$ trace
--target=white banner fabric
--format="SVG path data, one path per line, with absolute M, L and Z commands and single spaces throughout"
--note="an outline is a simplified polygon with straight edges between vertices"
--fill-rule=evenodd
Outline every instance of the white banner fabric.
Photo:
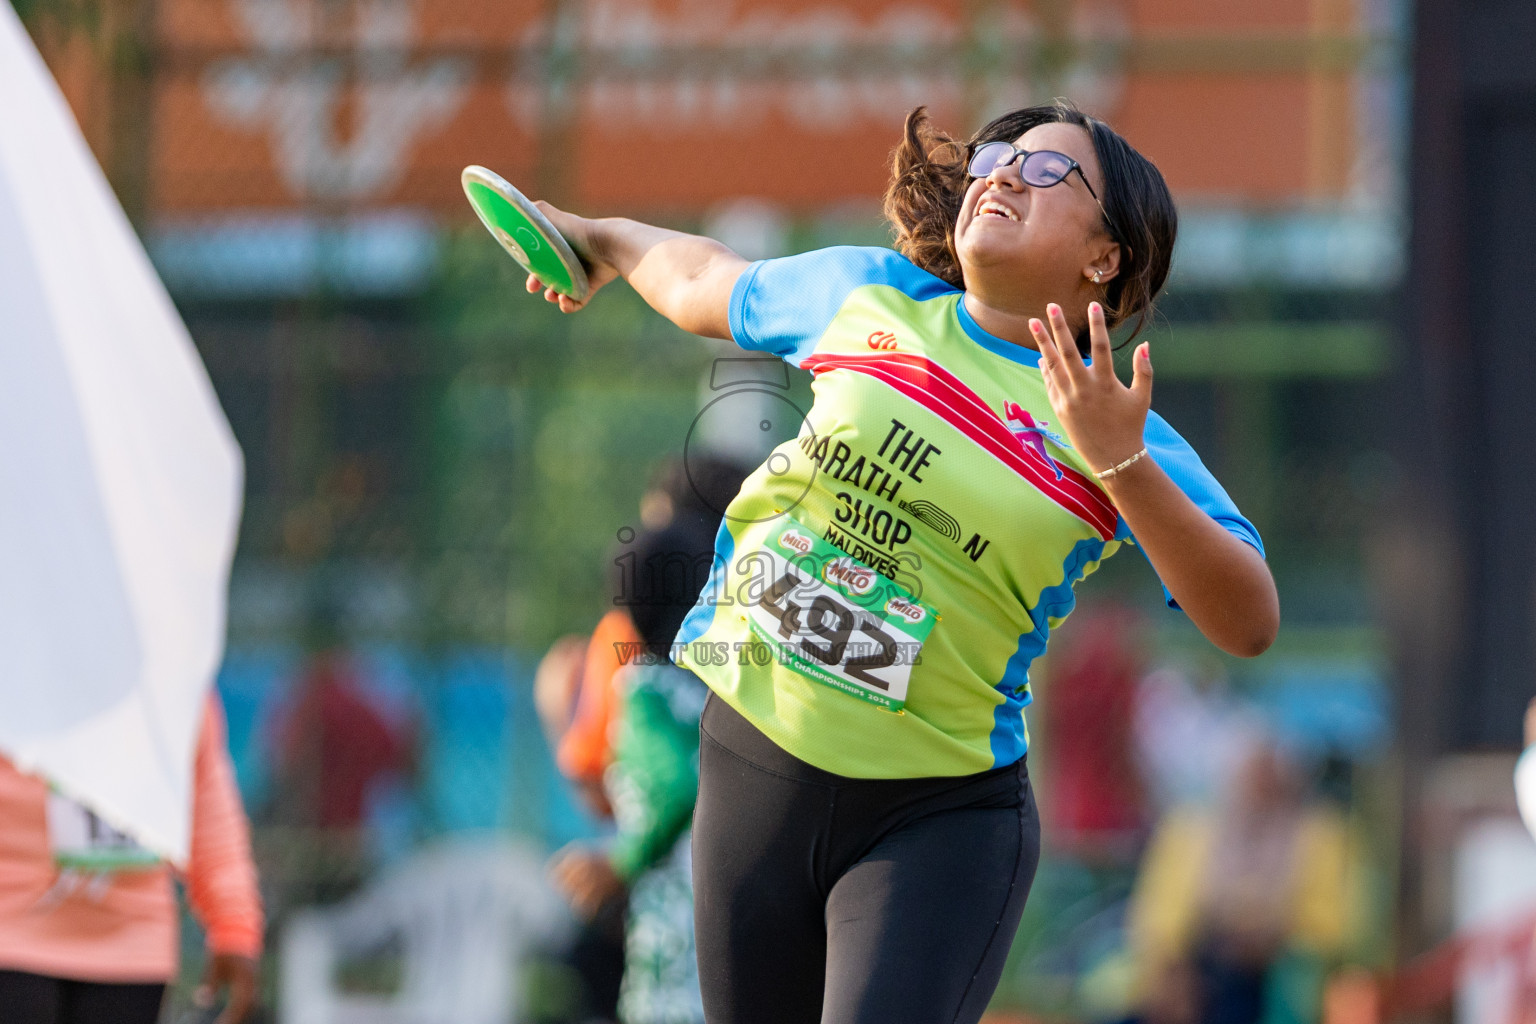
M 193 751 L 204 698 L 222 656 L 229 566 L 238 523 L 242 477 L 241 456 L 193 344 L 48 70 L 9 3 L 0 3 L 0 300 L 0 750 L 153 850 L 181 864 L 189 847 Z

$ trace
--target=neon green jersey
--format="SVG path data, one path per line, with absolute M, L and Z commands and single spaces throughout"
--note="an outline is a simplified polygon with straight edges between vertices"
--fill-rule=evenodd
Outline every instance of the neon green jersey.
M 676 658 L 787 752 L 844 777 L 881 778 L 963 775 L 1011 763 L 1026 753 L 1030 665 L 1074 604 L 1073 587 L 1132 536 L 1088 466 L 1053 426 L 1036 352 L 988 335 L 966 313 L 961 292 L 888 249 L 840 247 L 751 264 L 734 287 L 729 314 L 733 337 L 744 348 L 774 353 L 814 373 L 814 402 L 797 439 L 781 444 L 746 481 L 720 528 L 711 580 L 677 636 Z M 1201 508 L 1262 553 L 1260 537 L 1181 437 L 1153 413 L 1144 434 L 1150 455 Z

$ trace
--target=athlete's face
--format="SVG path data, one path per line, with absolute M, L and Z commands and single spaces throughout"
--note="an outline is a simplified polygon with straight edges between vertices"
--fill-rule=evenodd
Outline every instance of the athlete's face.
M 983 278 L 1028 281 L 1034 290 L 1042 287 L 1061 290 L 1061 302 L 1096 269 L 1104 270 L 1107 260 L 1118 266 L 1118 247 L 1109 236 L 1100 207 L 1076 170 L 1048 188 L 1029 185 L 1021 178 L 1021 160 L 1015 160 L 970 183 L 955 228 L 956 247 L 968 288 L 976 287 Z M 1037 126 L 1012 142 L 1025 151 L 1054 150 L 1075 159 L 1099 196 L 1105 195 L 1103 177 L 1091 139 L 1084 128 L 1070 124 L 1054 123 Z

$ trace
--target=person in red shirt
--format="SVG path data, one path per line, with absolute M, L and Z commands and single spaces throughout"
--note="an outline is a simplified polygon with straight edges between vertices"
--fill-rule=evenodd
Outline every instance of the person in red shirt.
M 1145 832 L 1144 795 L 1134 754 L 1133 727 L 1138 682 L 1144 674 L 1144 624 L 1135 612 L 1108 604 L 1080 613 L 1062 633 L 1060 646 L 1049 655 L 1047 680 L 1040 694 L 1043 746 L 1050 782 L 1051 799 L 1041 803 L 1055 849 L 1096 862 L 1131 864 Z
M 405 730 L 385 719 L 365 692 L 355 663 L 344 650 L 332 646 L 313 656 L 300 675 L 293 699 L 277 721 L 276 748 L 279 783 L 280 816 L 284 823 L 336 832 L 357 832 L 364 823 L 369 787 L 385 776 L 408 773 L 413 763 L 412 744 Z

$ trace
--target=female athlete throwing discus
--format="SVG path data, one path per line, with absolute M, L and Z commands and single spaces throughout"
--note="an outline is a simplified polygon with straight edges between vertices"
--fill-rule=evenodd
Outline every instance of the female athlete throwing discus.
M 995 119 L 963 147 L 936 132 L 920 109 L 908 118 L 886 199 L 897 249 L 840 247 L 751 263 L 714 241 L 621 219 L 589 220 L 540 205 L 585 264 L 593 292 L 619 275 L 680 328 L 777 355 L 815 374 L 813 406 L 799 437 L 780 446 L 744 484 L 719 531 L 712 580 L 678 634 L 679 656 L 713 691 L 702 721 L 701 784 L 694 829 L 697 943 L 706 1018 L 714 1024 L 925 1024 L 978 1020 L 997 984 L 1038 861 L 1039 826 L 1025 764 L 1029 667 L 1074 603 L 1073 586 L 1124 543 L 1139 545 L 1160 576 L 1168 596 L 1219 649 L 1250 657 L 1268 648 L 1279 626 L 1278 600 L 1257 533 L 1179 435 L 1150 409 L 1154 372 L 1146 343 L 1135 349 L 1129 387 L 1114 374 L 1109 329 L 1125 321 L 1144 322 L 1168 271 L 1177 217 L 1161 173 L 1106 125 L 1064 104 L 1023 109 Z M 548 289 L 543 294 L 569 313 L 583 304 Z

